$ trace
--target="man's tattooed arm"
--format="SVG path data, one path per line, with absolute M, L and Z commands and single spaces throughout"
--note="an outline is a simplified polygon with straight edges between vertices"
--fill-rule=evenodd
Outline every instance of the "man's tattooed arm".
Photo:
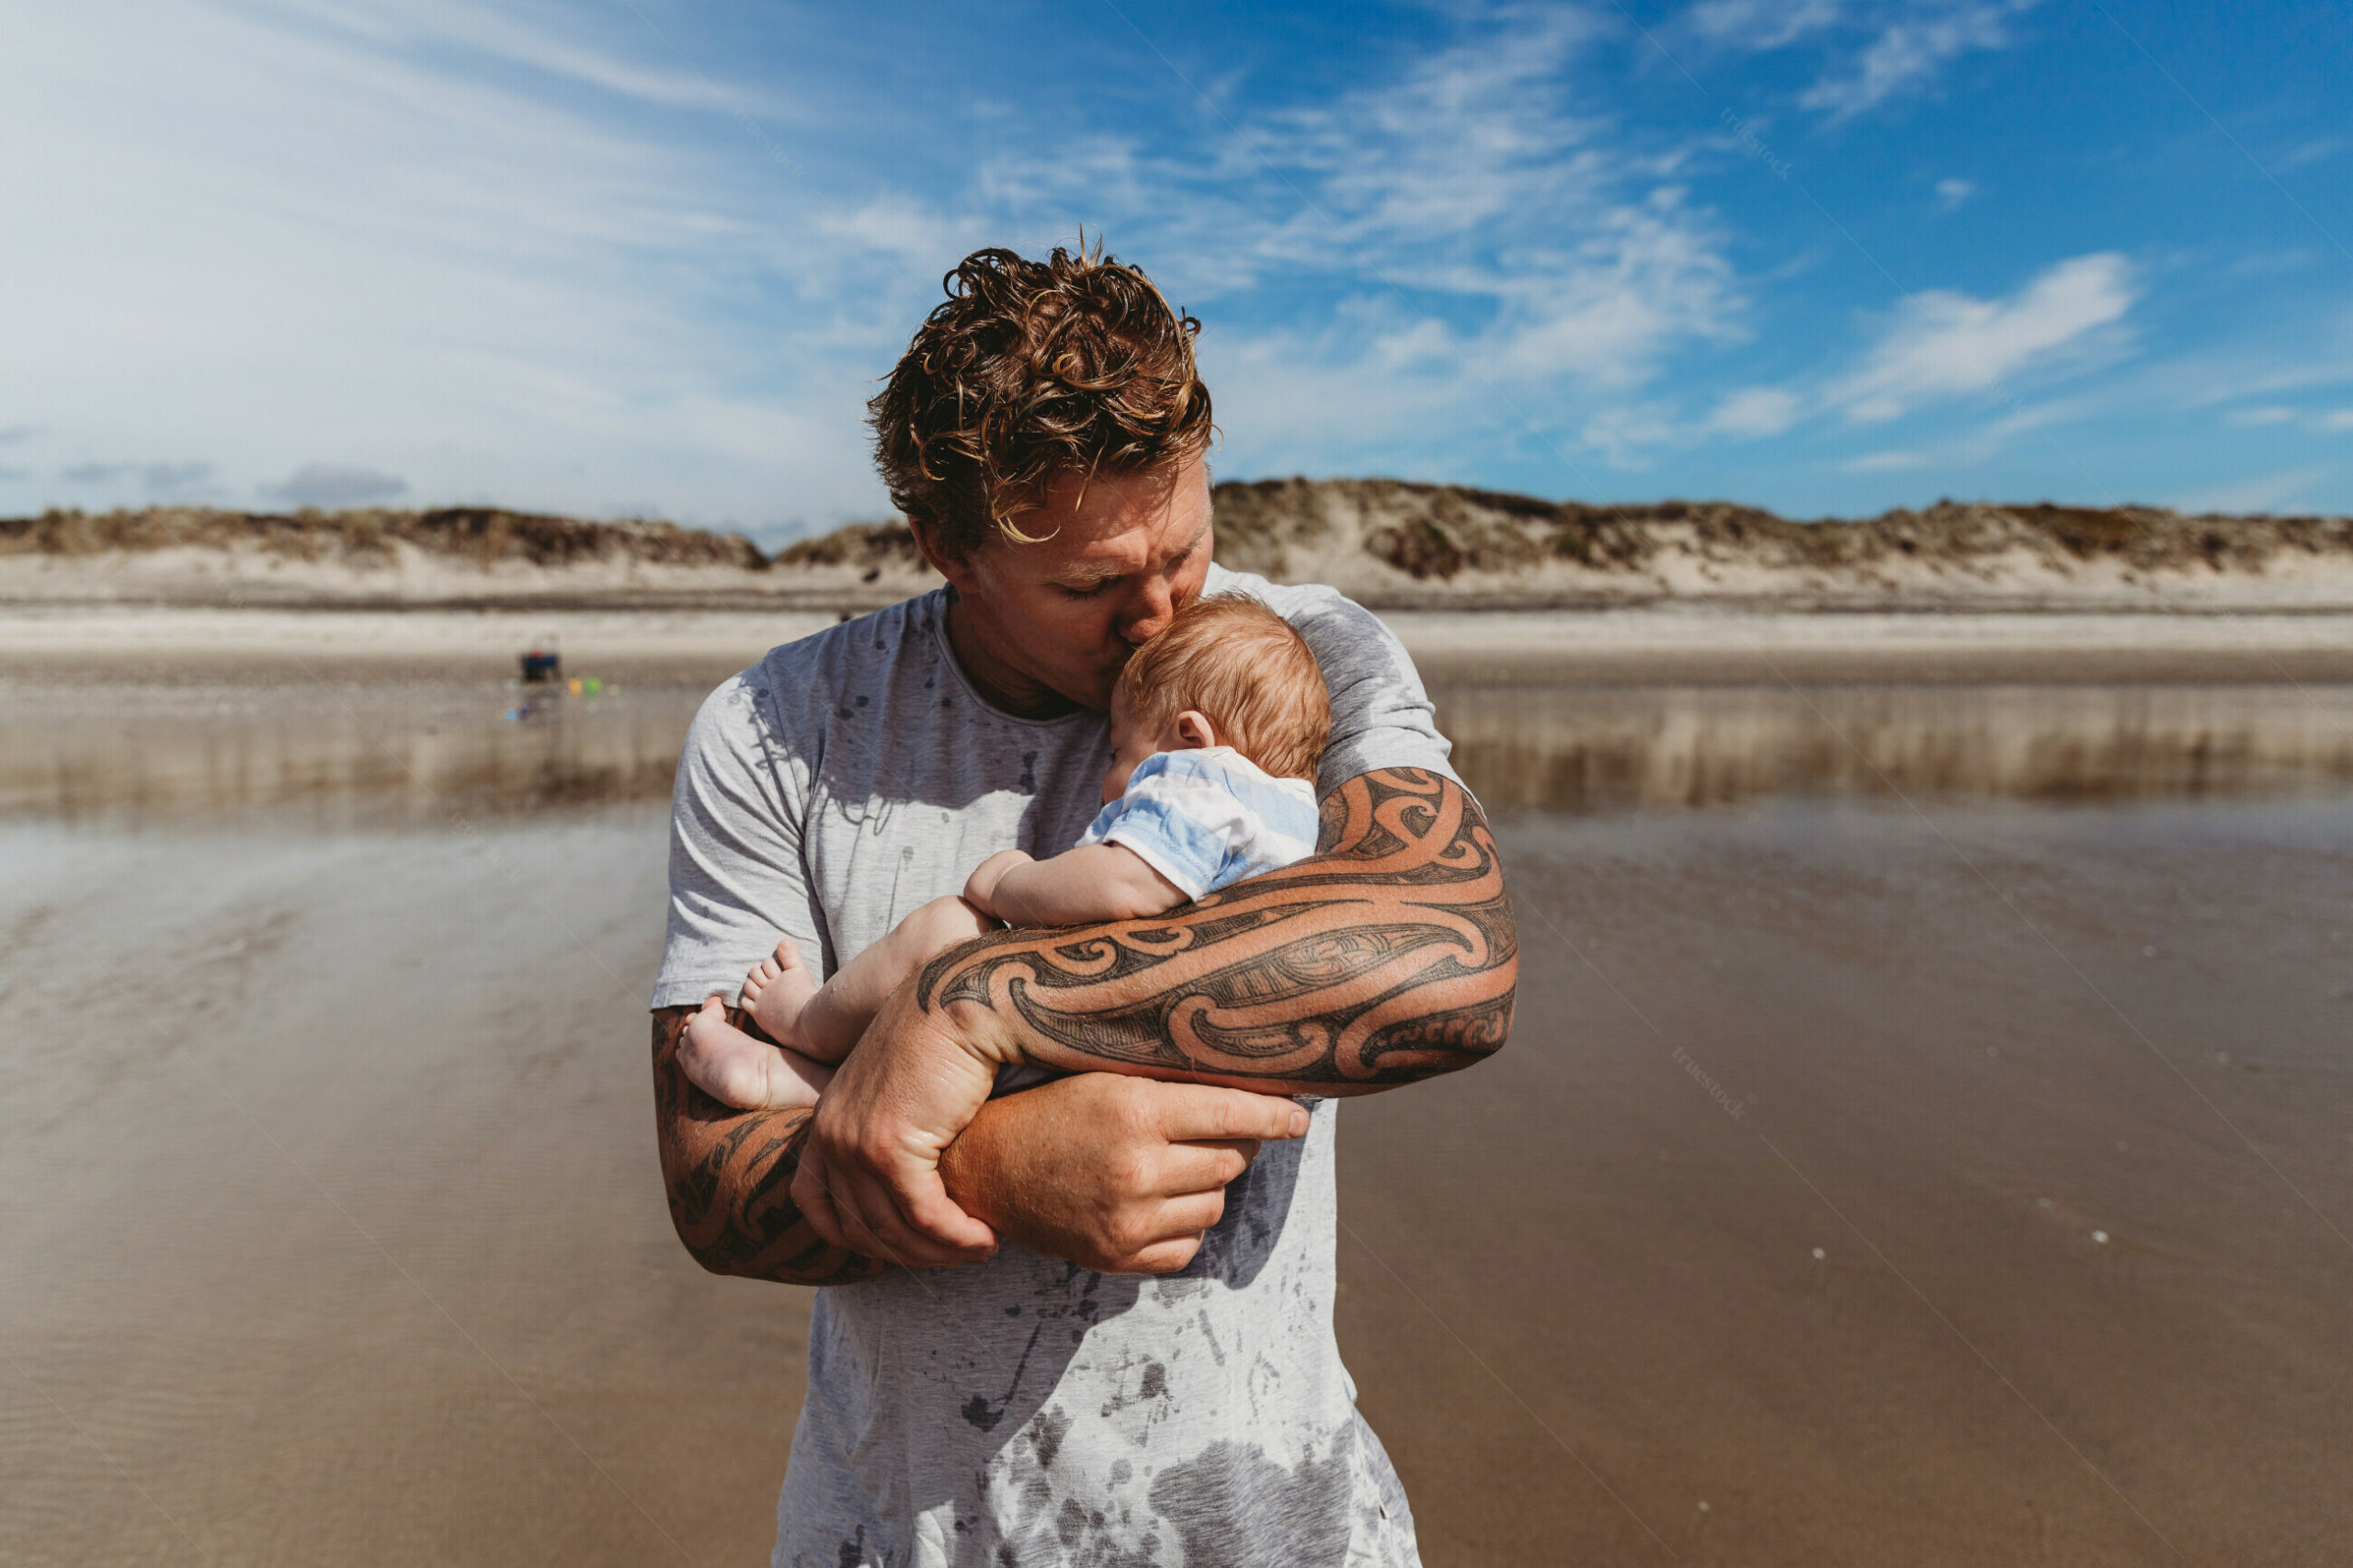
M 1004 1054 L 1065 1070 L 1097 1069 L 1267 1089 L 1294 1085 L 1327 1095 L 1368 1092 L 1462 1067 L 1498 1049 L 1510 1031 L 1517 976 L 1517 937 L 1492 834 L 1473 801 L 1454 781 L 1423 770 L 1392 769 L 1358 777 L 1324 801 L 1318 855 L 1282 870 L 1245 881 L 1168 915 L 1075 928 L 1004 931 L 946 953 L 919 976 L 915 999 L 925 1014 L 954 1016 L 950 1029 L 995 1034 Z
M 846 1283 L 881 1274 L 883 1265 L 824 1242 L 805 1222 L 790 1192 L 813 1114 L 807 1108 L 778 1112 L 738 1112 L 696 1088 L 676 1062 L 678 1041 L 695 1009 L 676 1006 L 654 1012 L 652 1037 L 658 1140 L 672 1219 L 682 1242 L 705 1268 L 717 1273 L 812 1285 Z M 737 1027 L 757 1031 L 746 1015 L 731 1009 L 730 1018 Z

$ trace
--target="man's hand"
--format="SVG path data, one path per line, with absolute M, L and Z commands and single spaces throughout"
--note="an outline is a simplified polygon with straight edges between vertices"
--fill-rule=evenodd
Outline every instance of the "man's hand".
M 792 1185 L 792 1199 L 805 1220 L 828 1244 L 911 1267 L 944 1267 L 982 1260 L 995 1251 L 995 1233 L 949 1199 L 938 1174 L 939 1156 L 987 1101 L 999 1061 L 958 1037 L 948 1016 L 926 1014 L 913 1004 L 910 986 L 902 986 L 884 1005 L 819 1102 Z
M 949 1267 L 985 1258 L 995 1247 L 996 1233 L 949 1198 L 940 1169 L 943 1153 L 969 1128 L 993 1087 L 998 1057 L 955 1030 L 958 1010 L 927 1015 L 904 987 L 886 1006 L 828 1086 L 818 1107 L 791 1192 L 807 1222 L 831 1244 L 916 1267 Z M 1034 1250 L 1120 1258 L 1130 1270 L 1182 1267 L 1188 1245 L 1222 1213 L 1222 1185 L 1248 1163 L 1230 1150 L 1192 1148 L 1196 1142 L 1303 1136 L 1309 1115 L 1288 1098 L 1139 1080 L 1107 1084 L 1091 1092 L 1113 1119 L 1088 1129 L 1065 1115 L 1066 1132 L 1032 1163 L 1058 1162 L 1066 1177 L 1074 1163 L 1117 1152 L 1129 1161 L 1108 1186 L 1069 1181 L 1066 1199 L 1047 1181 L 1020 1182 L 1015 1202 L 1005 1206 Z
M 1290 1101 L 1245 1092 L 1084 1073 L 989 1101 L 940 1159 L 938 1172 L 953 1202 L 1034 1251 L 1101 1270 L 1160 1271 L 1182 1267 L 1222 1209 L 1222 1185 L 1244 1170 L 1261 1139 L 1286 1135 L 1295 1110 Z M 888 1272 L 879 1255 L 846 1251 L 819 1236 L 789 1193 L 813 1119 L 811 1110 L 733 1112 L 695 1088 L 676 1062 L 678 1041 L 694 1010 L 678 1006 L 655 1012 L 653 1036 L 658 1139 L 674 1221 L 682 1241 L 703 1267 L 719 1273 L 809 1285 L 847 1285 Z
M 943 1153 L 939 1169 L 949 1190 L 964 1209 L 1033 1252 L 1105 1273 L 1167 1273 L 1186 1267 L 1223 1212 L 1225 1187 L 1248 1166 L 1263 1141 L 1288 1139 L 1306 1118 L 1290 1100 L 1243 1091 L 1089 1072 L 1061 1078 L 996 1101 Z

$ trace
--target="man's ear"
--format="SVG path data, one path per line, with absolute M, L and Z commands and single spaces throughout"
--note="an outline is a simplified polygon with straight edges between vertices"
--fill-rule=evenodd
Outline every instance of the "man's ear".
M 1187 748 L 1209 748 L 1221 744 L 1215 726 L 1208 717 L 1199 710 L 1188 709 L 1178 713 L 1173 722 L 1172 728 L 1175 734 Z
M 962 593 L 971 592 L 971 574 L 969 562 L 950 552 L 942 531 L 929 520 L 911 516 L 906 518 L 919 552 L 926 563 Z

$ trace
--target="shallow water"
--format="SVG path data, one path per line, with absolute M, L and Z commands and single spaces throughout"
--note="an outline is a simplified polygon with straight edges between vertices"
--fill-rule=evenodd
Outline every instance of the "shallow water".
M 1541 687 L 1442 684 L 1433 690 L 1462 772 L 1491 807 L 1536 806 L 1575 813 L 1820 795 L 2100 800 L 2324 795 L 2353 792 L 2353 686 L 2120 686 Z M 676 752 L 707 687 L 634 684 L 592 695 L 495 683 L 221 685 L 76 685 L 0 682 L 0 816 L 127 824 L 270 819 L 328 828 L 449 824 L 460 817 L 536 815 L 564 806 L 666 799 Z
M 2329 1562 L 2353 1524 L 2353 733 L 2341 688 L 1841 688 L 1440 694 L 1507 854 L 1527 964 L 1515 1043 L 1476 1072 L 1347 1108 L 1339 1324 L 1365 1404 L 1407 1480 L 1429 1562 Z M 644 1106 L 643 999 L 661 935 L 662 808 L 671 754 L 697 694 L 654 687 L 506 720 L 513 691 L 458 687 L 162 694 L 14 688 L 0 699 L 0 1562 L 628 1562 L 758 1559 L 800 1390 L 804 1293 L 702 1276 L 669 1237 Z

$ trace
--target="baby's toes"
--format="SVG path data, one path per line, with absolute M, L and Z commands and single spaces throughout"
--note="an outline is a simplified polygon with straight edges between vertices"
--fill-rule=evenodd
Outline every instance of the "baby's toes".
M 804 967 L 796 945 L 790 938 L 780 939 L 776 949 L 774 960 L 763 960 L 767 966 L 779 971 L 801 970 Z

